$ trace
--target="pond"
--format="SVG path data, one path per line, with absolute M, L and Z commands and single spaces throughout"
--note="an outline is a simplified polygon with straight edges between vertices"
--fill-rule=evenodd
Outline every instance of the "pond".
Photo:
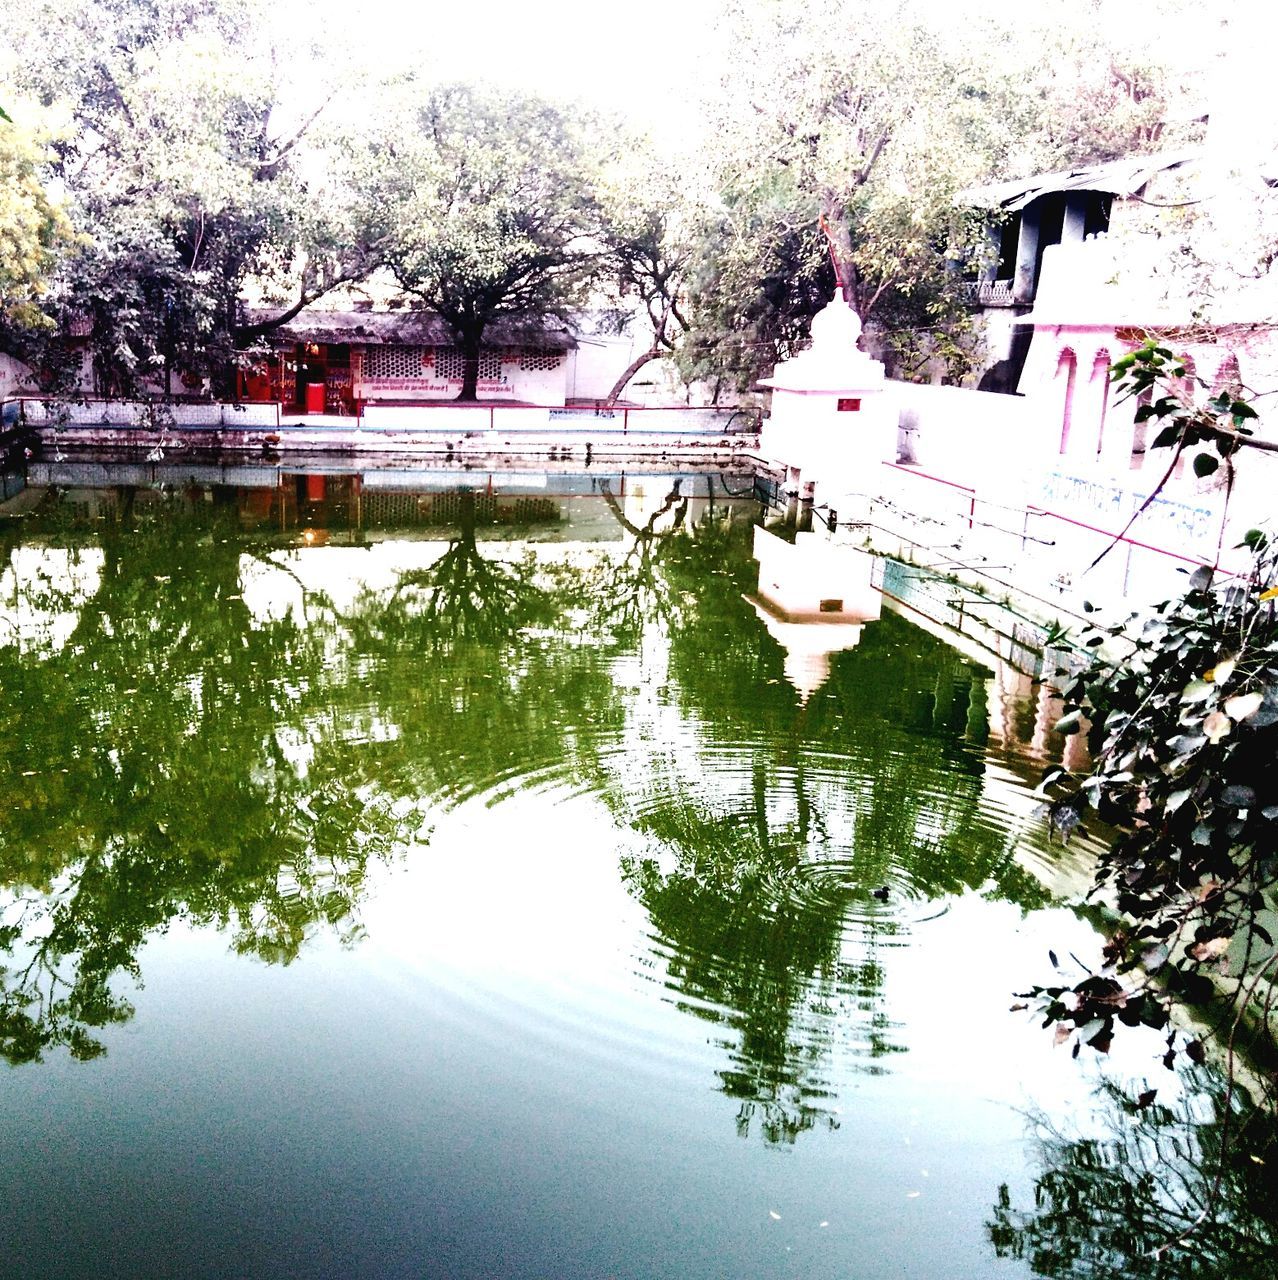
M 928 1277 L 1272 1274 L 1275 1204 L 1268 1148 L 1256 1125 L 1231 1144 L 1212 1230 L 1150 1258 L 1200 1213 L 1227 1103 L 1215 1072 L 1164 1072 L 1158 1038 L 1120 1037 L 1107 1063 L 1061 1052 L 1013 994 L 1096 952 L 1094 929 L 1075 908 L 1094 847 L 1050 845 L 1030 794 L 1045 756 L 1062 751 L 1028 682 L 975 664 L 901 617 L 884 611 L 800 690 L 787 677 L 787 655 L 753 601 L 752 525 L 762 517 L 749 474 L 419 471 L 293 472 L 278 465 L 77 462 L 38 465 L 0 509 L 0 813 L 0 1049 L 8 1063 L 0 1090 L 0 1275 L 55 1277 Z M 1133 1107 L 1147 1077 L 1157 1102 Z

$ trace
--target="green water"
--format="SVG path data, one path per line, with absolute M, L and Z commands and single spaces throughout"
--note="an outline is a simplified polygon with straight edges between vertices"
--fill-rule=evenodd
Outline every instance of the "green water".
M 1093 951 L 1092 931 L 1069 907 L 1089 849 L 1050 847 L 1032 808 L 1036 763 L 991 740 L 991 721 L 1033 724 L 1025 706 L 1001 706 L 989 673 L 892 613 L 868 624 L 805 701 L 755 606 L 749 476 L 371 473 L 305 477 L 269 467 L 201 468 L 170 465 L 45 467 L 0 513 L 1 942 L 0 1275 L 48 1277 L 863 1277 L 1271 1275 L 1274 1208 L 1267 1146 L 1253 1134 L 1230 1152 L 1221 1222 L 1162 1262 L 1146 1256 L 1192 1218 L 1211 1176 L 1221 1087 L 1209 1071 L 1180 1080 L 1157 1067 L 1158 1044 L 1133 1035 L 1107 1067 L 1058 1054 L 1011 994 L 1050 973 L 1046 954 Z M 1150 1075 L 1160 1103 L 1135 1116 L 1116 1091 Z

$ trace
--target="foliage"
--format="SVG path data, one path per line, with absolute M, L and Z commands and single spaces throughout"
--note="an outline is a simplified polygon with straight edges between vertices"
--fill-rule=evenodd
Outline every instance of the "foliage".
M 744 390 L 810 341 L 810 319 L 827 303 L 835 287 L 835 277 L 806 201 L 786 191 L 769 192 L 758 190 L 740 194 L 726 193 L 720 213 L 702 223 L 700 246 L 689 279 L 689 331 L 676 359 L 686 379 L 711 384 L 715 401 L 724 390 Z
M 828 301 L 837 275 L 844 293 L 895 370 L 909 377 L 938 360 L 955 376 L 964 373 L 976 353 L 963 282 L 983 261 L 988 249 L 978 221 L 955 213 L 955 197 L 963 188 L 989 179 L 1102 159 L 1147 146 L 1155 127 L 1188 92 L 1170 68 L 1170 34 L 1133 53 L 1106 16 L 1114 6 L 1100 0 L 1088 5 L 1086 20 L 1057 2 L 1009 17 L 949 14 L 906 0 L 885 4 L 838 0 L 816 12 L 773 1 L 726 0 L 722 8 L 722 75 L 708 108 L 715 132 L 707 146 L 720 202 L 703 226 L 689 314 L 692 329 L 682 361 L 689 377 L 722 376 L 742 388 L 795 349 L 816 309 Z M 992 50 L 1016 43 L 1016 65 L 991 57 Z M 1178 14 L 1187 7 L 1178 0 L 1161 6 Z
M 598 213 L 592 192 L 593 168 L 584 133 L 590 122 L 572 120 L 548 102 L 529 96 L 457 85 L 436 88 L 388 115 L 371 143 L 367 177 L 371 195 L 368 214 L 376 236 L 388 244 L 388 262 L 401 288 L 446 320 L 466 361 L 460 399 L 475 399 L 480 345 L 486 331 L 498 320 L 535 327 L 552 318 L 567 323 L 570 306 L 582 300 L 584 287 L 598 264 Z
M 1010 176 L 1055 170 L 1192 145 L 1201 141 L 1206 89 L 1198 51 L 1216 45 L 1220 19 L 1189 0 L 1155 0 L 1140 40 L 1130 39 L 1125 25 L 1130 15 L 1122 0 L 1055 0 L 1015 13 L 1021 48 L 1026 54 L 1021 91 L 1008 101 L 1007 127 L 1013 139 L 1009 153 Z
M 1278 954 L 1266 923 L 1278 901 L 1278 805 L 1267 803 L 1267 778 L 1278 742 L 1278 586 L 1278 546 L 1256 529 L 1244 541 L 1251 555 L 1249 571 L 1218 582 L 1211 567 L 1195 571 L 1182 598 L 1164 603 L 1145 619 L 1094 630 L 1085 643 L 1098 651 L 1107 643 L 1123 652 L 1117 659 L 1098 656 L 1063 688 L 1067 711 L 1057 727 L 1075 733 L 1089 720 L 1094 764 L 1081 783 L 1056 767 L 1043 780 L 1059 791 L 1048 808 L 1053 827 L 1066 834 L 1089 808 L 1119 830 L 1101 856 L 1096 881 L 1125 921 L 1106 945 L 1103 968 L 1075 983 L 1033 988 L 1058 1039 L 1108 1050 L 1117 1023 L 1166 1027 L 1174 1000 L 1201 1001 L 1222 992 L 1226 1003 L 1214 1010 L 1215 1028 L 1231 1046 L 1243 1019 L 1254 1014 L 1267 1026 Z M 1189 448 L 1209 446 L 1194 457 L 1199 475 L 1231 463 L 1255 410 L 1226 392 L 1196 411 L 1170 395 L 1158 396 L 1140 412 L 1166 424 L 1153 445 L 1173 450 L 1173 461 Z M 1116 365 L 1116 377 L 1135 393 L 1156 390 L 1164 377 L 1184 374 L 1167 349 L 1151 343 Z M 1198 1040 L 1172 1029 L 1167 1038 L 1166 1064 L 1171 1067 L 1181 1050 L 1200 1061 L 1204 1051 Z
M 299 117 L 280 112 L 287 86 L 282 41 L 295 41 L 295 31 L 271 31 L 268 8 L 254 0 L 193 0 L 177 7 L 130 0 L 20 0 L 14 20 L 19 87 L 42 102 L 55 137 L 47 175 L 67 192 L 68 212 L 80 237 L 77 251 L 62 255 L 49 291 L 48 306 L 64 334 L 74 327 L 89 331 L 98 390 L 119 394 L 155 379 L 171 394 L 175 376 L 217 376 L 225 393 L 235 350 L 341 281 L 360 277 L 372 266 L 369 250 L 352 232 L 348 191 L 337 190 L 341 173 L 323 161 L 335 148 L 315 146 L 320 107 Z M 55 375 L 58 350 L 45 336 L 11 325 L 0 337 L 13 352 Z M 266 323 L 244 324 L 239 309 L 250 292 L 279 305 Z
M 1243 445 L 1272 452 L 1278 446 L 1254 438 L 1254 429 L 1246 424 L 1259 416 L 1248 400 L 1239 398 L 1240 388 L 1225 388 L 1211 395 L 1200 404 L 1193 399 L 1193 380 L 1189 379 L 1186 361 L 1155 338 L 1148 338 L 1144 344 L 1112 363 L 1111 378 L 1120 391 L 1119 400 L 1138 398 L 1134 421 L 1138 424 L 1153 421 L 1159 428 L 1148 448 L 1170 450 L 1168 466 L 1112 543 L 1097 558 L 1096 563 L 1113 548 L 1160 495 L 1188 450 L 1194 450 L 1191 467 L 1198 478 L 1210 476 L 1223 466 L 1228 496 L 1234 481 L 1234 457 Z
M 637 372 L 648 362 L 675 354 L 691 326 L 687 315 L 689 280 L 696 264 L 696 231 L 705 214 L 705 197 L 690 157 L 680 162 L 661 154 L 648 140 L 623 133 L 616 152 L 605 159 L 599 187 L 601 214 L 600 239 L 606 253 L 606 271 L 601 287 L 614 293 L 624 327 L 633 318 L 629 312 L 641 309 L 650 329 L 650 344 L 619 377 L 607 397 L 614 402 Z
M 574 116 L 524 94 L 364 75 L 350 54 L 301 39 L 295 13 L 262 0 L 13 0 L 11 76 L 24 101 L 37 102 L 53 151 L 12 190 L 42 249 L 21 259 L 51 280 L 41 303 L 58 330 L 40 329 L 27 294 L 0 319 L 0 342 L 55 388 L 73 379 L 79 355 L 65 341 L 68 331 L 89 332 L 98 391 L 229 389 L 241 353 L 310 303 L 389 264 L 401 289 L 445 317 L 466 360 L 463 398 L 476 395 L 479 344 L 490 325 L 563 321 L 590 293 L 648 316 L 653 338 L 612 390 L 615 397 L 646 361 L 674 354 L 686 379 L 743 388 L 806 340 L 809 321 L 839 281 L 893 370 L 909 377 L 938 362 L 960 375 L 975 356 L 962 276 L 987 250 L 979 226 L 953 211 L 961 187 L 1000 173 L 1103 158 L 1168 138 L 1158 131 L 1191 98 L 1162 49 L 1163 27 L 1135 53 L 1120 47 L 1109 0 L 1089 0 L 1082 21 L 1059 0 L 1014 20 L 1025 63 L 1004 68 L 989 52 L 1012 37 L 1005 19 L 959 20 L 914 0 L 836 0 L 816 14 L 776 0 L 723 0 L 720 49 L 706 49 L 709 135 L 671 155 L 579 110 Z M 49 234 L 30 182 L 64 190 L 76 237 L 47 262 Z M 1187 0 L 1159 0 L 1158 12 L 1188 22 Z
M 724 6 L 733 47 L 717 113 L 716 156 L 721 205 L 703 227 L 701 266 L 693 293 L 693 335 L 687 362 L 694 374 L 717 368 L 743 386 L 795 347 L 815 310 L 829 299 L 836 279 L 865 324 L 896 336 L 895 346 L 907 354 L 906 331 L 944 334 L 954 347 L 967 323 L 957 272 L 980 248 L 952 211 L 956 189 L 986 173 L 1002 143 L 984 59 L 972 58 L 961 42 L 935 33 L 909 6 L 874 6 L 843 0 L 814 19 L 812 14 L 777 3 Z
M 47 276 L 54 264 L 56 252 L 65 244 L 69 230 L 61 209 L 50 198 L 39 178 L 42 156 L 34 139 L 0 110 L 0 316 L 9 323 L 36 328 L 49 323 L 39 307 Z

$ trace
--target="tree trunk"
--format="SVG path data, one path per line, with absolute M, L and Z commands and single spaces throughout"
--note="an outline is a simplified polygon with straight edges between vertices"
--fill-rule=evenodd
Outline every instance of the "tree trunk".
M 827 191 L 821 197 L 822 230 L 826 238 L 832 263 L 844 300 L 860 315 L 856 270 L 853 266 L 851 236 L 842 204 L 834 194 Z
M 463 360 L 463 376 L 461 389 L 455 400 L 461 402 L 475 402 L 477 398 L 477 389 L 479 366 L 480 344 L 479 338 L 462 337 L 459 345 Z
M 615 404 L 625 388 L 641 368 L 648 363 L 664 354 L 660 348 L 653 347 L 636 358 L 624 371 L 614 384 L 607 396 L 606 403 L 610 405 Z

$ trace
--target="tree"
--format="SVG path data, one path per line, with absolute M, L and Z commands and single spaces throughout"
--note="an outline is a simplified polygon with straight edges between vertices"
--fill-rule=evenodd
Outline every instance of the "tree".
M 976 242 L 953 214 L 953 193 L 986 171 L 1002 147 L 986 65 L 954 40 L 939 39 L 907 5 L 878 6 L 845 0 L 814 18 L 781 3 L 725 5 L 731 52 L 717 115 L 716 149 L 720 207 L 703 227 L 703 263 L 694 287 L 690 372 L 719 366 L 743 386 L 806 337 L 807 322 L 837 285 L 864 322 L 888 332 L 955 329 L 966 322 L 952 266 L 971 260 Z
M 600 187 L 602 210 L 601 238 L 607 254 L 607 284 L 615 291 L 623 326 L 631 321 L 630 309 L 643 312 L 650 330 L 651 342 L 617 378 L 607 397 L 612 404 L 647 363 L 676 355 L 689 330 L 688 291 L 697 251 L 696 233 L 705 213 L 703 183 L 692 156 L 674 158 L 660 153 L 648 139 L 624 135 L 620 145 L 606 163 Z
M 979 181 L 1110 156 L 1140 138 L 1152 119 L 1165 115 L 1174 87 L 1123 49 L 1119 27 L 1098 22 L 1092 5 L 1086 22 L 1059 3 L 1007 20 L 944 13 L 910 0 L 887 4 L 840 0 L 815 14 L 774 0 L 726 0 L 721 21 L 723 74 L 710 104 L 715 133 L 707 143 L 721 201 L 704 225 L 689 314 L 692 328 L 683 364 L 691 377 L 719 373 L 743 387 L 806 339 L 808 322 L 837 285 L 894 367 L 907 372 L 938 355 L 958 374 L 972 357 L 973 339 L 962 279 L 986 254 L 981 225 L 955 210 L 958 191 Z M 991 50 L 1012 45 L 1023 60 L 1012 66 L 991 55 Z M 1063 60 L 1075 71 L 1063 77 L 1055 67 Z
M 328 99 L 307 103 L 302 90 L 288 84 L 282 41 L 296 32 L 270 29 L 269 9 L 255 0 L 188 0 L 174 8 L 132 0 L 93 0 L 87 6 L 60 0 L 20 0 L 14 22 L 19 54 L 15 76 L 22 90 L 46 103 L 49 116 L 68 122 L 53 146 L 47 173 L 67 191 L 69 215 L 81 237 L 77 251 L 63 254 L 49 292 L 50 309 L 63 331 L 87 321 L 99 389 L 107 393 L 132 392 L 154 378 L 171 394 L 176 374 L 213 375 L 223 393 L 230 393 L 235 353 L 341 282 L 362 277 L 375 263 L 375 252 L 355 235 L 336 145 L 318 129 Z M 3 337 L 10 349 L 39 366 L 56 365 L 56 344 L 12 325 Z M 275 306 L 275 314 L 246 325 L 239 311 L 249 292 Z
M 1082 0 L 1081 4 L 1055 0 L 1015 14 L 1019 49 L 1029 51 L 1018 94 L 1006 100 L 1010 176 L 1020 176 L 1186 146 L 1201 141 L 1206 92 L 1204 51 L 1218 48 L 1222 14 L 1207 12 L 1190 0 L 1158 0 L 1150 6 L 1139 40 L 1130 37 L 1130 10 L 1119 0 Z
M 369 206 L 375 237 L 389 243 L 388 262 L 401 288 L 445 319 L 465 362 L 460 400 L 476 399 L 480 350 L 485 334 L 499 321 L 526 327 L 530 346 L 548 319 L 568 323 L 570 310 L 599 266 L 598 217 L 584 121 L 574 121 L 547 102 L 529 96 L 458 85 L 434 89 L 384 120 L 371 147 L 369 185 L 377 194 Z
M 10 323 L 37 327 L 49 323 L 38 306 L 57 251 L 66 240 L 68 226 L 60 208 L 50 199 L 39 177 L 42 158 L 37 143 L 0 106 L 0 314 Z

